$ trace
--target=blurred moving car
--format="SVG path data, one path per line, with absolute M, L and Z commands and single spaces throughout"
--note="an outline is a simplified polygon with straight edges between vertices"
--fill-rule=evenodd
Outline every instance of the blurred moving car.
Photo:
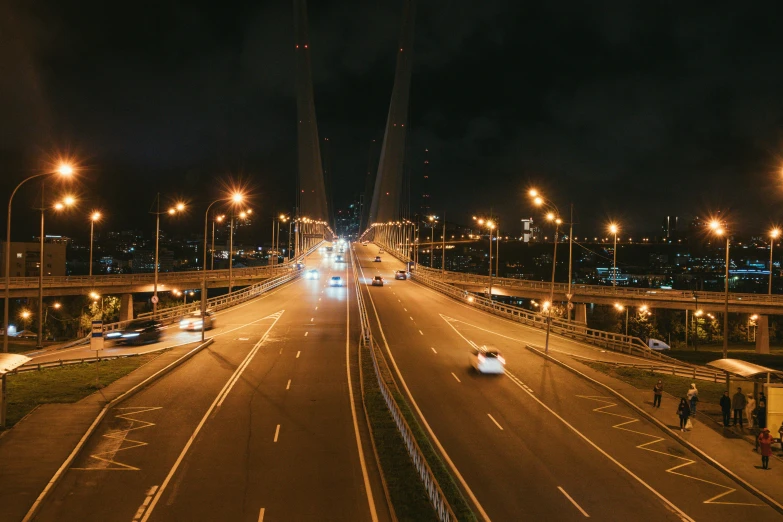
M 382 286 L 384 285 L 384 281 L 382 277 L 380 276 L 375 276 L 371 284 L 373 286 Z
M 380 256 L 376 256 L 374 260 L 374 262 L 381 262 L 381 258 Z
M 343 284 L 342 278 L 339 276 L 332 276 L 330 279 L 329 285 L 334 287 L 335 286 L 342 286 Z
M 305 274 L 305 278 L 309 280 L 316 280 L 320 278 L 320 275 L 317 269 L 309 269 Z
M 159 341 L 162 336 L 162 326 L 158 321 L 151 319 L 139 319 L 130 322 L 123 330 L 110 332 L 105 336 L 107 339 L 114 340 L 118 343 L 123 344 L 142 344 Z
M 504 374 L 505 360 L 500 352 L 496 349 L 485 346 L 482 346 L 473 350 L 470 359 L 471 366 L 478 372 L 484 374 Z
M 403 270 L 397 270 L 395 273 L 395 279 L 398 280 L 406 280 L 407 278 L 407 273 Z
M 191 331 L 201 330 L 202 326 L 202 317 L 200 311 L 195 311 L 182 319 L 179 324 L 179 329 Z M 203 322 L 204 329 L 210 329 L 214 327 L 214 314 L 209 310 L 204 313 Z
M 381 248 L 378 253 L 381 254 L 385 253 L 383 252 L 385 251 Z
M 335 263 L 344 263 L 344 256 L 339 254 L 335 257 Z

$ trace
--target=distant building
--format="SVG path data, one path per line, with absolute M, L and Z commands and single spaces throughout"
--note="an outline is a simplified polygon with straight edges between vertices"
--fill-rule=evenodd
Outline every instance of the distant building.
M 431 213 L 430 170 L 429 164 L 428 149 L 425 149 L 425 156 L 423 168 L 423 176 L 421 190 L 420 216 L 427 216 Z
M 521 238 L 523 242 L 527 243 L 534 239 L 534 233 L 533 218 L 522 218 L 521 221 Z
M 38 277 L 40 267 L 40 244 L 36 242 L 11 242 L 10 247 L 10 255 L 11 259 L 10 272 L 10 277 Z M 66 276 L 66 242 L 44 242 L 44 276 Z M 5 274 L 5 242 L 0 245 L 0 268 Z
M 679 237 L 679 230 L 678 226 L 679 222 L 679 218 L 676 216 L 667 216 L 663 219 L 662 226 L 662 237 L 665 242 L 669 242 L 676 241 Z

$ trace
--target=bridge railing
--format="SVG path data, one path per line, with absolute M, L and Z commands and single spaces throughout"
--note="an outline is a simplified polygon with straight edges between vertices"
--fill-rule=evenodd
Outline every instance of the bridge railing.
M 574 294 L 608 297 L 620 300 L 624 298 L 631 298 L 635 300 L 656 301 L 683 301 L 716 304 L 724 304 L 725 296 L 724 292 L 714 292 L 618 287 L 596 285 L 572 284 L 570 290 Z M 458 283 L 473 284 L 488 286 L 490 276 L 460 272 L 435 270 L 421 266 L 416 266 L 417 270 L 446 281 Z M 734 305 L 741 304 L 755 304 L 775 306 L 783 306 L 783 295 L 736 293 L 729 292 L 729 303 Z M 551 283 L 542 281 L 531 281 L 512 278 L 492 277 L 493 287 L 497 287 L 549 292 Z M 569 289 L 567 283 L 554 283 L 554 293 L 564 297 Z
M 243 302 L 254 298 L 261 294 L 299 277 L 303 271 L 303 268 L 297 268 L 295 264 L 287 264 L 283 267 L 278 267 L 278 276 L 222 296 L 207 299 L 207 310 L 216 311 L 234 306 Z M 200 300 L 196 300 L 190 303 L 157 310 L 156 314 L 149 312 L 138 314 L 136 319 L 155 318 L 165 324 L 169 324 L 190 313 L 200 310 Z M 121 321 L 103 326 L 106 332 L 125 328 L 130 321 Z M 299 259 L 302 259 L 319 248 L 322 243 L 321 241 L 302 255 Z
M 152 284 L 154 275 L 152 272 L 129 274 L 85 276 L 45 276 L 43 280 L 44 288 L 76 286 L 83 286 L 87 288 L 98 286 L 102 287 L 113 286 Z M 290 261 L 274 265 L 240 268 L 233 269 L 233 279 L 242 279 L 260 277 L 273 277 L 289 270 L 294 262 Z M 196 280 L 201 281 L 204 276 L 204 272 L 200 270 L 194 271 L 158 272 L 158 285 L 176 283 L 180 281 Z M 39 281 L 37 277 L 10 277 L 9 280 L 11 289 L 39 288 Z M 226 280 L 229 276 L 229 269 L 219 269 L 217 270 L 208 270 L 206 274 L 207 281 Z M 0 277 L 0 289 L 5 289 L 5 279 Z
M 550 331 L 555 334 L 589 344 L 643 358 L 661 360 L 668 360 L 682 366 L 684 364 L 649 348 L 641 339 L 623 334 L 594 329 L 580 323 L 570 322 L 559 319 L 552 319 L 550 325 Z M 417 269 L 410 274 L 412 279 L 473 307 L 506 317 L 517 322 L 540 329 L 546 329 L 547 315 L 534 313 L 515 306 L 502 304 L 468 292 L 452 285 L 430 277 L 426 272 L 422 272 Z
M 457 518 L 449 504 L 432 471 L 417 441 L 413 432 L 397 402 L 394 395 L 402 396 L 392 376 L 391 371 L 382 355 L 379 355 L 380 349 L 373 339 L 362 292 L 357 267 L 356 257 L 351 247 L 354 282 L 359 310 L 362 334 L 361 341 L 362 347 L 367 349 L 371 356 L 373 367 L 380 390 L 385 402 L 400 433 L 409 455 L 424 485 L 431 503 L 438 517 L 441 522 L 456 522 Z

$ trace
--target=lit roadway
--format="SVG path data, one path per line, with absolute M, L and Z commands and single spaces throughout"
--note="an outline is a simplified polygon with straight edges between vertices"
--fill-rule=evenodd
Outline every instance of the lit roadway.
M 320 268 L 321 280 L 301 279 L 218 316 L 217 327 L 209 333 L 216 341 L 183 364 L 111 411 L 46 500 L 35 520 L 165 521 L 373 520 L 374 502 L 383 495 L 374 490 L 378 484 L 372 451 L 368 451 L 358 382 L 351 382 L 353 398 L 349 390 L 348 361 L 354 368 L 359 324 L 352 287 L 332 288 L 325 286 L 332 274 L 351 280 L 350 266 L 311 256 L 307 266 Z M 364 452 L 359 450 L 359 433 Z
M 580 520 L 588 516 L 600 520 L 733 520 L 739 517 L 779 519 L 777 513 L 664 434 L 659 429 L 600 389 L 525 349 L 525 343 L 543 345 L 543 333 L 470 308 L 414 282 L 394 280 L 394 271 L 404 266 L 386 253 L 380 263 L 372 262 L 378 250 L 377 246 L 355 246 L 366 283 L 379 274 L 388 282 L 384 287 L 364 286 L 374 334 L 382 349 L 394 359 L 390 363 L 427 425 L 445 454 L 468 497 L 478 505 L 480 518 L 496 520 Z M 507 376 L 478 376 L 469 368 L 470 343 L 495 345 L 507 359 Z M 557 338 L 551 341 L 553 350 L 594 355 L 596 350 Z

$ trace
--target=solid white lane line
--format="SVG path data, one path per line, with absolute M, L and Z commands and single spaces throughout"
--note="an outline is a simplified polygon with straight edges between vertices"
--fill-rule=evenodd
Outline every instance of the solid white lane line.
M 280 424 L 278 424 L 276 428 L 276 429 L 273 442 L 277 442 L 280 430 Z
M 431 347 L 432 351 L 436 354 L 437 354 L 437 352 L 434 347 Z
M 287 391 L 290 387 L 291 383 L 291 379 L 289 379 L 286 386 L 286 389 Z
M 301 351 L 297 351 L 296 358 L 298 359 L 300 356 Z
M 493 422 L 501 431 L 503 431 L 503 427 L 499 424 L 491 414 L 487 413 L 488 416 Z
M 213 411 L 222 400 L 248 365 L 243 362 L 237 369 L 229 380 L 224 386 L 204 415 L 189 439 L 155 495 L 141 522 L 147 522 L 157 503 L 160 499 L 167 486 L 173 477 L 196 438 Z M 284 312 L 284 310 L 282 310 L 267 330 L 261 340 L 256 346 L 260 348 L 261 345 Z M 248 354 L 245 360 L 248 364 L 257 351 L 257 347 Z
M 408 387 L 391 352 L 391 350 L 382 327 L 379 315 L 371 292 L 368 292 L 380 334 L 387 352 L 397 375 L 408 397 L 413 405 L 426 429 L 433 441 L 452 470 L 465 491 L 468 495 L 484 521 L 489 522 L 491 520 L 462 475 L 442 445 L 424 416 Z M 364 276 L 363 271 L 360 266 L 363 278 Z M 424 335 L 420 329 L 419 334 Z
M 264 517 L 265 513 L 265 508 L 261 508 L 259 514 L 258 522 L 263 522 Z
M 451 372 L 452 376 L 458 381 L 456 382 L 460 382 L 461 384 L 461 381 L 456 375 L 454 372 Z
M 590 517 L 588 513 L 565 491 L 562 487 L 558 486 L 558 489 L 586 518 Z
M 346 291 L 346 372 L 348 385 L 349 401 L 350 405 L 358 454 L 363 477 L 364 485 L 365 490 L 372 522 L 378 522 L 378 517 L 364 455 L 362 442 L 357 419 L 355 400 L 352 385 L 350 366 L 350 307 L 349 303 L 350 299 L 350 291 Z M 354 254 L 351 250 L 351 257 L 353 258 Z
M 308 336 L 309 332 L 305 332 L 304 336 Z

